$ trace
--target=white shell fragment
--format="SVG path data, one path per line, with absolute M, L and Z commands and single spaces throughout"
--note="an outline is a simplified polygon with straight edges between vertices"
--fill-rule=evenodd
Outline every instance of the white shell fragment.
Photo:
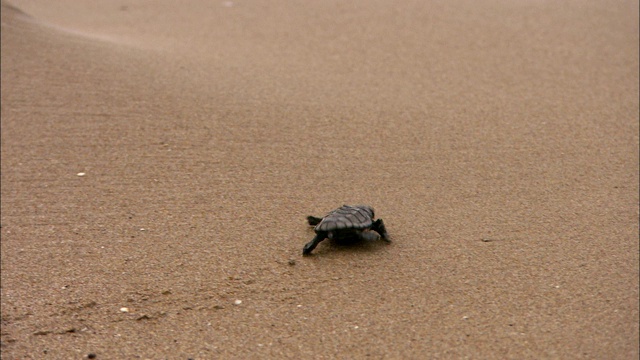
M 234 305 L 238 305 L 242 304 L 242 300 L 238 300 L 240 299 L 234 301 Z

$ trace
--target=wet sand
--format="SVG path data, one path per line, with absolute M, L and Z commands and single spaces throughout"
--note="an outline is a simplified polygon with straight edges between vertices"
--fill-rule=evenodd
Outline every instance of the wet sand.
M 638 2 L 463 1 L 397 2 L 195 1 L 187 5 L 167 0 L 147 2 L 2 0 L 1 245 L 2 359 L 81 359 L 93 353 L 97 359 L 302 359 L 637 359 L 639 344 L 638 257 L 639 169 Z M 345 245 L 325 241 L 305 258 L 301 247 L 314 236 L 304 217 L 321 215 L 342 204 L 370 203 L 385 222 L 393 241 Z

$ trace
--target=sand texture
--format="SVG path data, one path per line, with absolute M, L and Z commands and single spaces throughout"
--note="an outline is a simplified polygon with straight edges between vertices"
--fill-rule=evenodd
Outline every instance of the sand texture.
M 638 2 L 505 0 L 420 1 L 219 1 L 3 0 L 1 36 L 1 343 L 2 359 L 147 359 L 639 359 L 639 333 L 639 55 Z M 302 247 L 315 235 L 304 218 L 322 215 L 343 204 L 371 204 L 385 223 L 393 242 L 320 243 L 311 256 L 302 257 Z

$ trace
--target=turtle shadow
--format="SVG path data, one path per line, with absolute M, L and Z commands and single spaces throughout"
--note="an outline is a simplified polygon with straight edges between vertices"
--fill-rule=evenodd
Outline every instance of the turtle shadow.
M 319 253 L 341 252 L 364 253 L 371 253 L 380 251 L 388 246 L 389 244 L 381 240 L 371 240 L 356 238 L 340 239 L 327 239 L 320 245 L 316 251 Z

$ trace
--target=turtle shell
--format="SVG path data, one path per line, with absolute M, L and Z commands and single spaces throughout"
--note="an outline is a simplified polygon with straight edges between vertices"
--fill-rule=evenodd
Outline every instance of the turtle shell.
M 344 205 L 343 206 L 328 213 L 314 228 L 315 231 L 326 231 L 347 230 L 351 229 L 356 230 L 370 228 L 373 222 L 374 212 L 372 207 L 365 205 L 358 205 L 354 206 Z

